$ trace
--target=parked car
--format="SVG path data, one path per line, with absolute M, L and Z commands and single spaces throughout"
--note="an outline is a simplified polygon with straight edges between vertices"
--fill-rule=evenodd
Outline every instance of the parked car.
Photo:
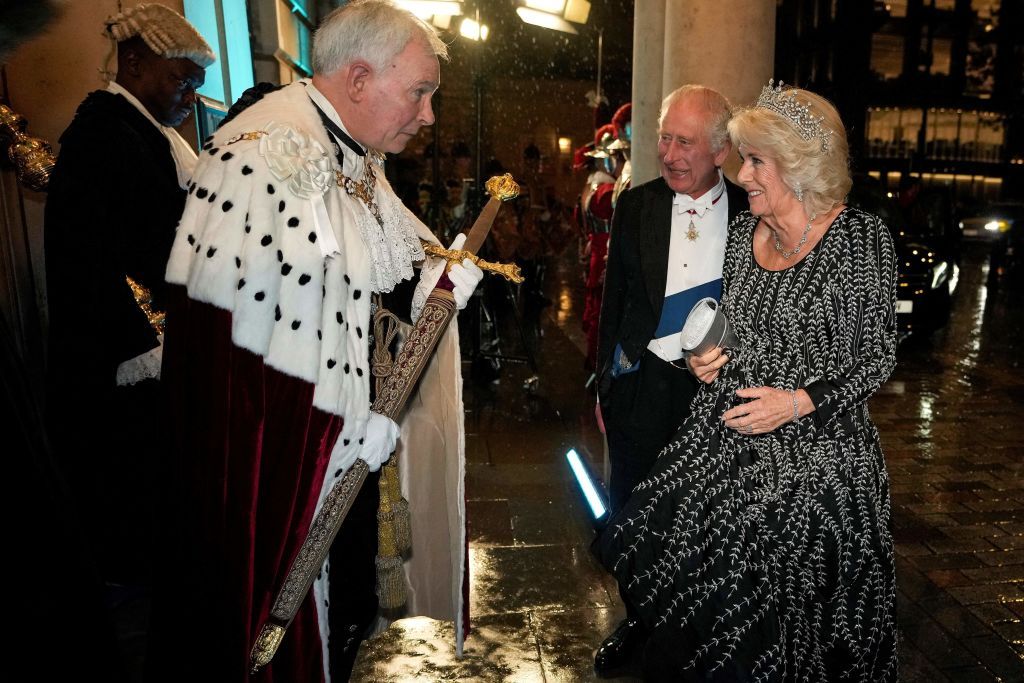
M 893 235 L 898 263 L 897 308 L 897 322 L 902 339 L 913 332 L 930 332 L 944 325 L 949 318 L 952 297 L 959 281 L 959 266 L 957 258 L 957 237 L 953 228 L 953 213 L 947 209 L 947 199 L 942 192 L 922 191 L 912 206 L 901 207 L 881 187 L 878 181 L 868 176 L 857 175 L 847 203 L 878 216 L 886 223 Z
M 994 282 L 1019 270 L 1024 244 L 1024 203 L 1000 202 L 987 204 L 965 215 L 959 222 L 964 239 L 983 240 L 991 244 L 991 252 L 989 268 L 989 283 Z
M 1024 221 L 1024 204 L 1006 202 L 1004 203 L 989 203 L 967 212 L 961 218 L 958 224 L 964 238 L 970 240 L 981 240 L 994 242 L 1004 238 L 1013 228 L 1014 224 Z

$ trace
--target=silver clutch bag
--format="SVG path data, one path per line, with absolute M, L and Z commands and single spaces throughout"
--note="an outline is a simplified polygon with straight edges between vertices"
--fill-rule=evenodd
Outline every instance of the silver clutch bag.
M 680 335 L 681 346 L 685 353 L 700 355 L 714 348 L 719 347 L 734 349 L 739 346 L 739 342 L 726 316 L 722 313 L 720 305 L 714 298 L 708 297 L 697 302 L 688 315 Z

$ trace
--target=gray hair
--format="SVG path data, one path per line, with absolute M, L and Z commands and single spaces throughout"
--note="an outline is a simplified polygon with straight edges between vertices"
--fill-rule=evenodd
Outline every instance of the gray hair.
M 415 38 L 422 38 L 438 58 L 448 60 L 448 46 L 440 39 L 431 26 L 411 13 L 394 5 L 388 0 L 355 0 L 331 12 L 316 30 L 313 41 L 313 71 L 318 74 L 329 74 L 356 60 L 364 60 L 377 70 L 381 70 Z
M 658 120 L 660 128 L 669 109 L 678 102 L 684 99 L 698 98 L 707 114 L 707 126 L 705 132 L 706 138 L 713 153 L 719 152 L 729 140 L 729 136 L 727 127 L 732 115 L 732 104 L 724 95 L 713 89 L 702 85 L 688 84 L 678 88 L 665 97 L 662 103 Z

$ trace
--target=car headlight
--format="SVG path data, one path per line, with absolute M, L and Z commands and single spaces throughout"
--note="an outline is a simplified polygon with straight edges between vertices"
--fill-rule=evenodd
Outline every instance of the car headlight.
M 946 262 L 941 262 L 934 265 L 932 269 L 931 289 L 936 289 L 945 282 L 948 276 L 948 266 Z
M 1002 219 L 998 219 L 987 222 L 984 226 L 985 230 L 993 232 L 1005 232 L 1009 230 L 1010 225 L 1008 221 Z

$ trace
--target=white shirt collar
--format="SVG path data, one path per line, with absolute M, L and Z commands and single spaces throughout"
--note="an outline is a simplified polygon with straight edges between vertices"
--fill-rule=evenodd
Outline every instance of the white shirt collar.
M 720 169 L 718 169 L 718 182 L 711 189 L 704 193 L 698 199 L 693 199 L 689 194 L 681 193 L 675 193 L 673 200 L 673 204 L 677 207 L 677 211 L 681 213 L 692 210 L 696 211 L 699 217 L 703 217 L 705 213 L 716 205 L 716 200 L 720 198 L 725 189 L 725 182 L 724 175 Z
M 156 127 L 161 130 L 166 127 L 157 121 L 146 108 L 132 93 L 115 81 L 109 81 L 106 91 L 108 92 L 122 96 L 150 121 Z

